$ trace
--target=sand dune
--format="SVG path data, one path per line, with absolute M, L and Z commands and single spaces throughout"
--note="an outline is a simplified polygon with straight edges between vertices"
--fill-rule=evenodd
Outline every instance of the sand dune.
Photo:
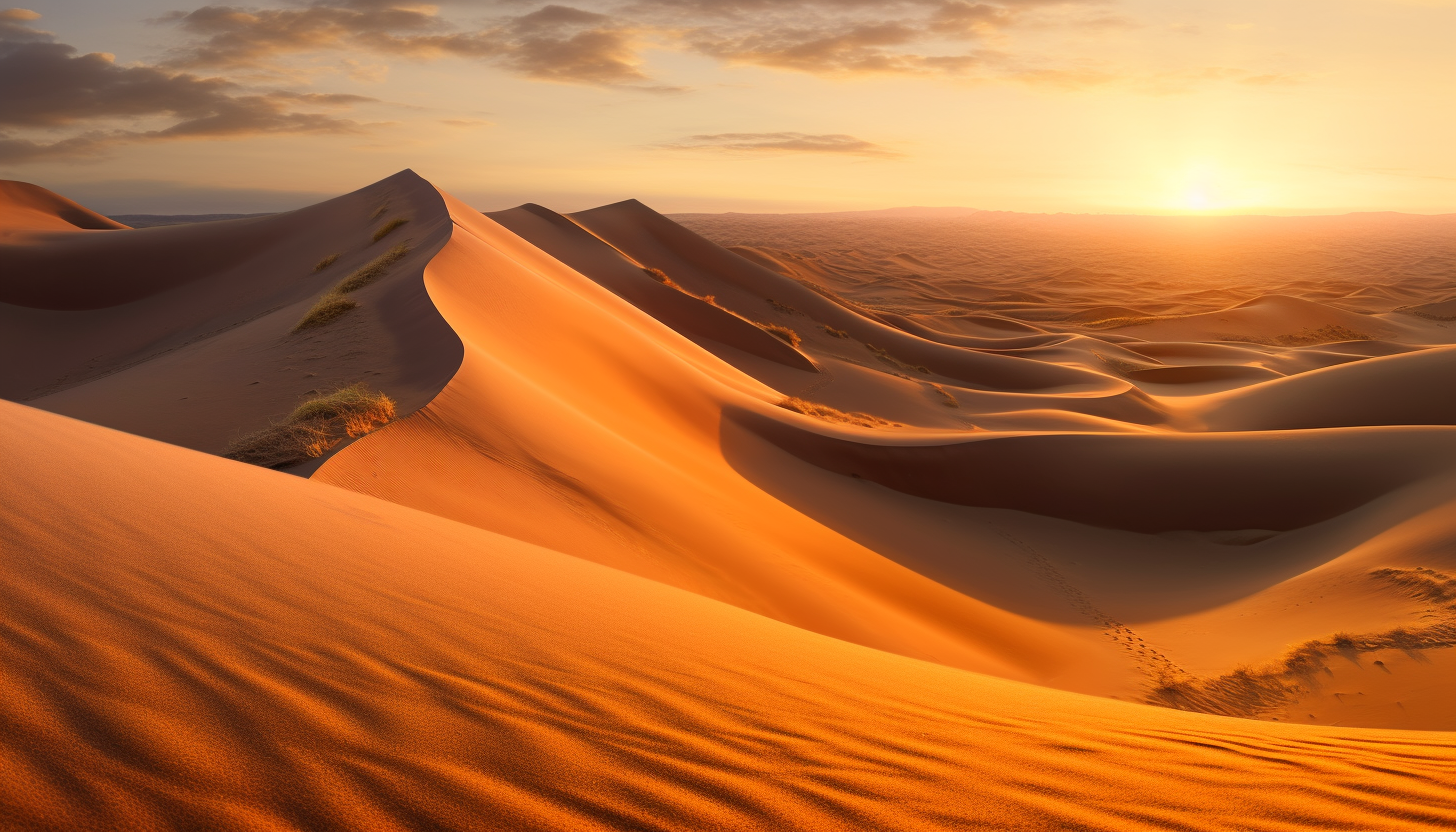
M 18 774 L 0 789 L 9 816 L 55 829 L 116 817 L 157 827 L 469 827 L 483 816 L 500 828 L 1186 828 L 1411 827 L 1450 822 L 1450 702 L 1456 620 L 1456 411 L 1446 384 L 1455 341 L 1443 307 L 1456 287 L 1450 218 L 1241 218 L 1190 226 L 1149 218 L 1041 218 L 985 212 L 670 219 L 633 200 L 565 216 L 533 204 L 485 216 L 409 172 L 290 214 L 129 230 L 33 185 L 0 186 L 0 344 L 10 359 L 0 381 L 6 423 L 5 554 L 0 752 Z M 294 407 L 345 385 L 389 396 L 390 411 L 271 472 L 214 457 L 256 431 L 310 429 Z
M 5 817 L 27 828 L 362 828 L 477 827 L 525 829 L 714 828 L 789 829 L 890 828 L 1295 828 L 1315 825 L 1417 830 L 1451 822 L 1450 749 L 1437 734 L 1255 724 L 1055 692 L 902 658 L 812 634 L 668 587 L 379 500 L 4 404 L 3 452 L 21 474 L 0 484 L 8 547 L 0 584 L 8 624 L 0 637 Z
M 0 241 L 7 274 L 0 284 L 0 347 L 10 360 L 0 380 L 0 397 L 216 454 L 233 439 L 286 412 L 304 394 L 363 379 L 391 392 L 405 415 L 430 400 L 460 365 L 459 341 L 433 309 L 420 277 L 424 265 L 449 235 L 449 227 L 435 190 L 408 172 L 346 196 L 291 213 L 251 219 L 110 232 L 43 231 Z M 292 331 L 323 291 L 397 243 L 412 249 L 383 279 L 359 292 L 360 307 L 329 330 Z M 411 220 L 378 243 L 370 239 L 373 231 L 394 216 Z M 319 272 L 314 267 L 330 255 L 339 258 Z

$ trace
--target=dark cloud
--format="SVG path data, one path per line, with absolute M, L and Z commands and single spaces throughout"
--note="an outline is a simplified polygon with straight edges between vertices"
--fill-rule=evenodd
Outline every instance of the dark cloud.
M 638 69 L 639 30 L 604 14 L 560 5 L 548 5 L 522 15 L 498 18 L 482 30 L 459 31 L 440 18 L 433 7 L 404 7 L 396 4 L 353 2 L 258 10 L 213 5 L 160 18 L 194 37 L 193 43 L 169 56 L 168 65 L 178 69 L 270 69 L 287 56 L 331 50 L 359 51 L 424 60 L 453 57 L 484 61 L 525 76 L 541 80 L 608 86 L 633 86 L 653 90 L 663 89 Z
M 642 70 L 641 52 L 653 45 L 696 52 L 725 62 L 828 75 L 877 74 L 958 75 L 995 69 L 977 43 L 1048 9 L 1094 5 L 1104 0 L 626 0 L 582 0 L 585 7 L 506 0 L 487 5 L 498 14 L 476 29 L 454 26 L 433 7 L 380 0 L 322 0 L 271 10 L 214 5 L 162 17 L 193 40 L 170 56 L 170 67 L 191 70 L 278 70 L 292 56 L 330 51 L 396 56 L 422 60 L 453 57 L 482 61 L 526 77 L 557 82 L 654 90 L 675 89 L 652 80 Z
M 67 128 L 81 131 L 61 138 L 0 134 L 0 161 L 12 162 L 95 156 L 112 146 L 129 142 L 230 137 L 276 133 L 357 133 L 359 124 L 317 110 L 334 110 L 371 100 L 360 96 L 303 93 L 282 91 L 250 92 L 223 78 L 206 78 L 147 65 L 119 66 L 109 54 L 83 53 L 28 25 L 38 15 L 14 9 L 0 14 L 0 129 L 54 131 Z M 149 119 L 172 123 L 147 130 L 118 126 L 116 122 Z
M 730 133 L 695 135 L 660 145 L 666 148 L 680 150 L 708 150 L 734 152 L 806 153 L 869 156 L 886 158 L 899 157 L 903 155 L 878 144 L 849 135 L 839 134 L 808 134 L 793 132 L 774 132 L 770 133 Z

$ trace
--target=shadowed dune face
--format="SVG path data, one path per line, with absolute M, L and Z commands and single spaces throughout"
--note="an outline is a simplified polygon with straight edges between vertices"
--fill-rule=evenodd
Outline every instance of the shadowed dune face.
M 1049 228 L 1017 216 L 796 220 L 685 217 L 712 240 L 632 200 L 564 217 L 534 204 L 485 216 L 408 172 L 292 214 L 136 230 L 86 226 L 85 210 L 31 186 L 6 186 L 0 286 L 0 393 L 9 430 L 0 439 L 20 476 L 2 483 L 7 628 L 0 632 L 6 754 L 20 772 L 4 799 L 61 829 L 115 813 L 142 825 L 462 827 L 483 816 L 517 828 L 859 828 L 1269 826 L 1349 824 L 1401 828 L 1448 822 L 1450 743 L 1412 729 L 1456 729 L 1448 690 L 1456 610 L 1456 410 L 1449 393 L 1452 324 L 1439 314 L 1455 288 L 1437 218 L 1235 222 L 1247 245 L 1174 279 L 1168 229 L 1131 217 Z M 304 458 L 278 436 L 337 428 L 326 452 L 282 475 L 62 419 L 67 415 L 197 450 L 283 465 Z M 1343 234 L 1371 255 L 1340 273 L 1294 256 Z M 1205 228 L 1193 251 L 1233 246 Z M 356 420 L 331 404 L 378 404 Z M 1061 239 L 1063 261 L 1028 243 Z
M 0 346 L 9 361 L 0 379 L 0 396 L 207 452 L 222 453 L 230 442 L 287 415 L 304 398 L 363 381 L 394 396 L 401 414 L 412 412 L 435 395 L 460 364 L 459 342 L 429 301 L 420 276 L 424 265 L 449 235 L 449 223 L 437 191 L 407 171 L 365 189 L 300 211 L 265 217 L 133 230 L 89 231 L 34 230 L 0 239 L 6 274 L 0 282 Z M 323 329 L 293 330 L 320 295 L 397 244 L 407 244 L 408 254 L 357 295 L 356 309 Z M 382 243 L 370 239 L 376 228 L 396 216 L 412 220 Z M 71 216 L 64 200 L 52 194 L 48 203 L 58 216 Z

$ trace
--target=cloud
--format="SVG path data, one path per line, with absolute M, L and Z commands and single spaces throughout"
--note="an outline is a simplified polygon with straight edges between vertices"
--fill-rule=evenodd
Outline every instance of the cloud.
M 171 54 L 166 63 L 175 69 L 276 70 L 280 61 L 290 56 L 325 51 L 350 51 L 425 60 L 453 57 L 483 61 L 533 79 L 590 85 L 637 87 L 653 91 L 672 89 L 654 82 L 639 69 L 640 30 L 601 13 L 552 4 L 521 15 L 497 18 L 487 27 L 473 31 L 457 29 L 438 15 L 434 7 L 377 2 L 334 3 L 279 9 L 248 9 L 226 6 L 206 6 L 190 12 L 176 12 L 158 19 L 193 37 L 193 42 Z
M 681 88 L 653 80 L 643 69 L 643 53 L 651 47 L 693 52 L 728 63 L 825 75 L 997 75 L 997 62 L 979 44 L 1027 21 L 1094 29 L 1106 28 L 1112 17 L 1080 18 L 1057 17 L 1057 10 L 1094 6 L 1105 0 L 634 0 L 615 4 L 607 0 L 584 0 L 586 7 L 551 4 L 532 9 L 526 0 L 503 0 L 489 6 L 498 12 L 517 7 L 524 12 L 490 17 L 481 28 L 461 28 L 440 15 L 437 7 L 380 0 L 319 0 L 310 4 L 266 9 L 213 5 L 161 17 L 158 22 L 173 25 L 192 40 L 171 54 L 166 63 L 174 69 L 285 72 L 289 58 L 330 51 L 378 55 L 427 60 L 451 57 L 480 61 L 528 78 L 555 82 L 673 92 Z
M 885 158 L 897 158 L 905 155 L 878 144 L 849 135 L 839 134 L 807 134 L 795 132 L 773 132 L 769 133 L 730 133 L 694 135 L 658 146 L 676 150 L 704 150 L 728 152 L 771 153 L 805 153 L 866 156 Z
M 39 16 L 19 9 L 0 12 L 0 130 L 44 131 L 81 130 L 63 138 L 0 134 L 0 161 L 13 162 L 94 156 L 115 145 L 129 142 L 233 137 L 277 133 L 347 133 L 361 130 L 356 122 L 319 111 L 338 110 L 371 100 L 362 96 L 275 91 L 251 92 L 225 79 L 200 77 L 147 65 L 118 66 L 112 56 L 100 53 L 79 54 L 74 47 L 55 41 L 54 36 L 26 25 Z M 149 120 L 172 123 L 143 130 L 116 123 Z

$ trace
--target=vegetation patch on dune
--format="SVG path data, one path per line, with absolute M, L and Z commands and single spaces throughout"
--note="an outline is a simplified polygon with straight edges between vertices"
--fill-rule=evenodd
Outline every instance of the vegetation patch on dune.
M 1153 369 L 1155 365 L 1148 365 L 1131 362 L 1115 357 L 1105 355 L 1094 351 L 1092 354 L 1117 373 L 1124 375 L 1144 370 Z
M 829 325 L 823 325 L 824 331 L 831 336 L 842 339 L 847 339 L 850 337 L 847 331 L 835 328 Z
M 821 404 L 794 397 L 788 397 L 778 402 L 778 406 L 799 413 L 833 422 L 843 423 L 872 428 L 891 427 L 904 427 L 899 423 L 893 422 L 863 412 L 846 412 Z
M 1341 325 L 1333 324 L 1318 328 L 1307 328 L 1298 333 L 1282 335 L 1275 338 L 1276 343 L 1283 346 L 1298 346 L 1349 341 L 1372 340 L 1372 335 L 1350 329 Z
M 1254 336 L 1226 336 L 1221 340 L 1259 344 L 1266 346 L 1282 346 L 1289 347 L 1306 346 L 1342 342 L 1372 340 L 1372 336 L 1337 324 L 1333 324 L 1320 327 L 1307 327 L 1299 332 L 1280 335 L 1268 339 Z
M 372 238 L 374 242 L 378 242 L 398 228 L 409 222 L 408 218 L 397 217 L 390 220 L 374 232 Z
M 779 302 L 772 298 L 766 298 L 767 303 L 775 309 L 775 310 L 785 314 L 796 314 L 797 310 L 793 307 L 783 303 Z
M 753 322 L 758 327 L 780 339 L 792 346 L 797 348 L 803 339 L 792 329 L 776 324 L 760 322 Z
M 1174 320 L 1185 316 L 1175 315 L 1116 315 L 1107 318 L 1086 320 L 1078 320 L 1074 317 L 1065 321 L 1084 328 L 1101 330 L 1125 328 L 1167 320 Z
M 337 252 L 327 256 L 319 261 L 313 268 L 313 272 L 316 273 L 320 272 L 327 268 L 337 261 L 340 256 Z
M 396 403 L 388 396 L 359 383 L 305 400 L 288 416 L 264 429 L 240 438 L 229 445 L 224 454 L 227 458 L 263 467 L 278 469 L 290 467 L 320 457 L 346 437 L 353 438 L 364 435 L 394 420 Z
M 933 383 L 929 386 L 940 395 L 942 403 L 946 406 L 954 408 L 959 408 L 958 400 L 940 384 Z
M 1312 640 L 1292 648 L 1281 660 L 1263 667 L 1241 667 L 1228 674 L 1209 679 L 1186 675 L 1162 677 L 1147 698 L 1147 703 L 1185 710 L 1230 716 L 1254 717 L 1284 705 L 1317 686 L 1317 675 L 1326 670 L 1328 658 L 1390 649 L 1415 650 L 1456 647 L 1456 579 L 1431 569 L 1418 567 L 1411 569 L 1384 568 L 1371 571 L 1371 577 L 1388 583 L 1412 597 L 1440 605 L 1435 611 L 1439 622 L 1423 627 L 1401 627 L 1379 633 L 1363 634 L 1337 633 L 1325 639 Z
M 649 267 L 643 267 L 644 272 L 658 282 L 675 289 L 686 292 L 682 287 L 670 278 L 663 270 Z
M 320 298 L 294 327 L 294 333 L 307 329 L 323 326 L 335 320 L 350 311 L 358 307 L 358 301 L 332 290 Z
M 881 361 L 891 366 L 907 371 L 912 370 L 927 375 L 932 373 L 927 367 L 920 365 L 912 365 L 902 361 L 892 355 L 886 350 L 866 342 L 865 346 Z
M 354 272 L 322 296 L 293 329 L 294 333 L 307 329 L 322 326 L 331 322 L 359 305 L 357 301 L 346 296 L 373 283 L 387 274 L 389 268 L 407 255 L 411 249 L 406 245 L 397 245 Z

